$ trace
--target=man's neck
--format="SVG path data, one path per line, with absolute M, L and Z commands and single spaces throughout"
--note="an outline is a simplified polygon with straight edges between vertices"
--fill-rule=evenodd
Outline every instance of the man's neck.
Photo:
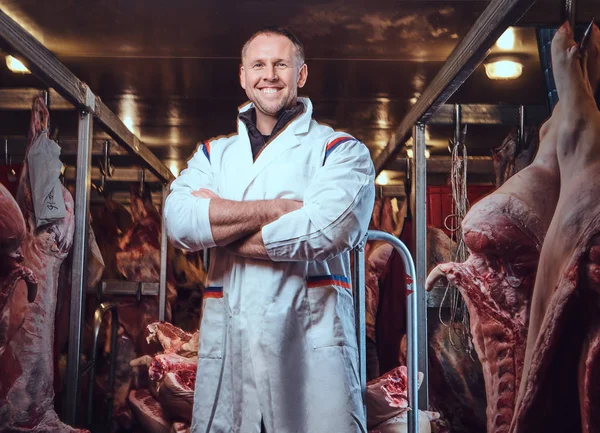
M 277 122 L 278 118 L 277 116 L 273 117 L 260 112 L 256 109 L 256 128 L 260 131 L 262 135 L 270 136 Z

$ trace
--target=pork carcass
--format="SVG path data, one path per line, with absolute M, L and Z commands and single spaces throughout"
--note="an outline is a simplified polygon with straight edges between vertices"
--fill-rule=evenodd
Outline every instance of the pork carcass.
M 558 163 L 556 153 L 557 129 L 560 118 L 556 110 L 540 131 L 540 144 L 534 162 L 513 176 L 493 193 L 476 203 L 467 214 L 462 224 L 465 243 L 471 255 L 464 263 L 448 263 L 437 266 L 430 274 L 427 280 L 427 289 L 431 290 L 439 279 L 445 277 L 460 290 L 469 312 L 474 346 L 483 368 L 487 400 L 487 433 L 502 433 L 508 431 L 512 417 L 523 366 L 531 295 L 541 248 L 558 199 L 559 185 Z
M 49 114 L 42 97 L 34 98 L 26 159 L 17 194 L 17 201 L 25 221 L 25 234 L 22 245 L 24 261 L 23 266 L 32 270 L 38 280 L 37 295 L 32 303 L 27 297 L 24 281 L 19 282 L 9 301 L 9 315 L 1 319 L 7 324 L 2 327 L 7 330 L 8 341 L 0 359 L 3 370 L 0 376 L 0 431 L 61 432 L 78 431 L 61 422 L 54 410 L 53 371 L 53 353 L 54 325 L 58 277 L 60 266 L 71 248 L 74 229 L 73 198 L 65 188 L 61 190 L 66 209 L 66 216 L 37 228 L 30 182 L 30 165 L 27 158 L 33 143 L 41 145 L 57 146 L 46 139 Z
M 367 383 L 366 401 L 367 413 L 367 426 L 370 430 L 388 433 L 407 433 L 407 413 L 410 409 L 408 403 L 408 382 L 406 366 L 400 366 L 380 377 Z M 419 411 L 418 418 L 419 432 L 431 432 L 430 421 L 439 418 L 438 413 Z M 423 373 L 418 373 L 419 387 L 423 378 Z
M 600 432 L 600 203 L 598 199 L 600 188 L 600 115 L 593 94 L 600 78 L 600 32 L 593 26 L 583 71 L 580 66 L 581 56 L 573 37 L 573 31 L 567 22 L 558 30 L 551 44 L 552 67 L 559 98 L 557 109 L 561 115 L 556 133 L 558 162 L 560 173 L 560 196 L 542 248 L 532 299 L 524 367 L 515 414 L 511 429 L 512 433 Z
M 11 314 L 7 308 L 12 295 L 19 281 L 25 281 L 27 288 L 27 302 L 32 302 L 36 299 L 38 281 L 31 269 L 23 265 L 24 258 L 21 246 L 26 234 L 25 220 L 12 194 L 0 183 L 0 207 L 3 211 L 0 215 L 0 315 L 2 319 L 0 323 L 0 355 L 5 351 L 8 340 L 8 329 L 4 328 L 8 324 L 6 318 Z
M 169 433 L 171 427 L 171 423 L 167 419 L 158 401 L 152 396 L 148 390 L 132 390 L 129 395 L 129 402 L 137 419 L 147 433 Z
M 531 163 L 536 152 L 538 143 L 537 142 L 538 132 L 536 127 L 528 126 L 524 131 L 523 143 L 519 146 L 516 128 L 512 130 L 504 140 L 500 147 L 493 150 L 492 155 L 493 164 L 496 178 L 496 187 L 500 187 L 508 179 Z

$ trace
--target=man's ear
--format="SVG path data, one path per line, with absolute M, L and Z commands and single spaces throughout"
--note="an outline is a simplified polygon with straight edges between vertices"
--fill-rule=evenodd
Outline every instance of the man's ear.
M 300 69 L 297 84 L 298 88 L 302 88 L 305 84 L 307 80 L 308 75 L 308 71 L 306 63 L 304 63 Z
M 246 90 L 246 83 L 244 66 L 242 65 L 240 65 L 239 74 L 240 84 L 243 89 Z

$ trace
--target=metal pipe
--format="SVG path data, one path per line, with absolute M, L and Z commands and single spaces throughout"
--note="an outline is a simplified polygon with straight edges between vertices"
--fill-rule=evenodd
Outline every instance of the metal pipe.
M 355 328 L 357 336 L 357 341 L 359 356 L 359 374 L 364 414 L 366 418 L 366 331 L 365 306 L 366 302 L 365 295 L 365 263 L 364 250 L 366 242 L 366 236 L 353 250 L 354 259 L 353 274 L 353 292 L 355 316 Z
M 80 111 L 78 137 L 77 170 L 74 214 L 75 228 L 72 252 L 73 262 L 71 281 L 71 289 L 70 314 L 66 388 L 63 418 L 67 424 L 75 425 L 77 421 L 77 408 L 79 400 L 80 378 L 80 363 L 81 343 L 85 297 L 85 291 L 87 276 L 87 264 L 88 220 L 91 177 L 91 140 L 93 129 L 93 122 L 92 115 L 86 111 Z
M 419 287 L 425 287 L 425 282 L 427 275 L 427 210 L 426 201 L 427 175 L 426 171 L 427 161 L 425 154 L 426 145 L 425 140 L 425 126 L 422 122 L 413 127 L 414 155 L 413 162 L 412 185 L 413 191 L 412 195 L 413 205 L 413 236 L 415 248 L 414 252 L 416 271 L 416 282 Z M 427 324 L 427 296 L 425 290 L 420 290 L 415 297 L 415 306 L 419 320 L 417 327 L 418 337 L 418 346 L 416 339 L 414 347 L 418 347 L 419 360 L 418 368 L 423 374 L 423 390 L 420 394 L 419 405 L 424 408 L 428 407 L 428 347 Z
M 390 243 L 401 256 L 406 267 L 407 301 L 407 359 L 408 381 L 408 395 L 409 405 L 412 410 L 408 411 L 407 415 L 408 419 L 408 433 L 419 433 L 418 418 L 418 411 L 419 407 L 428 408 L 419 403 L 418 373 L 421 356 L 417 346 L 418 340 L 417 334 L 419 330 L 420 323 L 420 312 L 418 306 L 418 298 L 420 294 L 425 292 L 424 288 L 424 284 L 417 284 L 415 265 L 408 249 L 401 241 L 390 234 L 384 232 L 369 230 L 367 234 L 367 240 L 381 240 Z M 354 267 L 358 266 L 355 261 Z M 417 291 L 417 287 L 422 288 Z M 427 360 L 425 357 L 425 364 Z
M 85 370 L 89 372 L 88 381 L 88 386 L 86 422 L 87 427 L 92 427 L 94 420 L 94 416 L 93 394 L 95 383 L 95 378 L 97 359 L 99 333 L 103 320 L 104 314 L 109 310 L 111 314 L 111 336 L 110 367 L 108 381 L 108 394 L 106 395 L 107 411 L 106 417 L 104 421 L 108 431 L 112 418 L 114 395 L 114 387 L 117 349 L 118 323 L 117 303 L 101 303 L 94 313 L 94 322 L 92 346 L 90 360 Z
M 565 19 L 568 20 L 571 27 L 571 29 L 575 30 L 576 20 L 576 0 L 566 0 L 565 3 Z
M 454 104 L 454 127 L 455 125 L 454 134 L 454 144 L 455 146 L 459 144 L 461 139 L 461 130 L 462 116 L 462 112 L 461 105 L 459 104 Z
M 204 271 L 207 272 L 208 272 L 209 268 L 209 261 L 210 249 L 204 249 L 203 252 L 203 263 Z
M 522 104 L 519 108 L 519 127 L 518 132 L 517 147 L 516 151 L 517 154 L 525 148 L 525 108 Z
M 163 185 L 162 192 L 162 217 L 161 238 L 160 261 L 160 270 L 159 303 L 159 320 L 164 322 L 166 315 L 166 306 L 167 276 L 167 254 L 168 248 L 167 233 L 164 212 L 165 204 L 169 190 L 168 185 Z

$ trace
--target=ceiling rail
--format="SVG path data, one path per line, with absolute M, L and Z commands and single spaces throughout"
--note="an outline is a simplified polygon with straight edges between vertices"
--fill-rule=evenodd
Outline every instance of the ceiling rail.
M 170 171 L 124 124 L 91 90 L 85 83 L 80 80 L 45 47 L 29 33 L 0 9 L 0 37 L 8 46 L 33 73 L 47 85 L 55 90 L 78 109 L 92 113 L 97 120 L 114 140 L 128 151 L 137 156 L 141 165 L 150 170 L 163 182 L 168 183 L 175 178 Z
M 489 49 L 507 28 L 519 20 L 532 5 L 535 0 L 492 0 L 473 26 L 451 54 L 446 62 L 436 76 L 401 122 L 400 125 L 392 135 L 387 145 L 374 160 L 375 169 L 378 174 L 397 156 L 412 133 L 413 127 L 418 123 L 426 123 L 466 80 L 485 58 Z

